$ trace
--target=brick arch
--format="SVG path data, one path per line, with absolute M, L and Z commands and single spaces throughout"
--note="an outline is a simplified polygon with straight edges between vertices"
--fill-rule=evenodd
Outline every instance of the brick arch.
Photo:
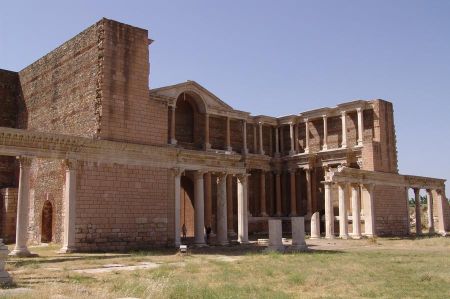
M 41 218 L 41 242 L 44 243 L 48 243 L 52 242 L 53 238 L 53 230 L 54 214 L 54 210 L 53 205 L 50 200 L 46 200 L 43 205 L 42 209 Z
M 198 94 L 191 92 L 183 92 L 177 97 L 175 115 L 175 138 L 181 147 L 193 149 L 199 149 L 203 147 L 204 139 L 204 133 L 206 106 L 202 98 Z

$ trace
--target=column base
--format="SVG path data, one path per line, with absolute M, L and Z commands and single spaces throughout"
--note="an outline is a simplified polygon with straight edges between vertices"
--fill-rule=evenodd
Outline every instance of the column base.
M 302 245 L 294 245 L 287 247 L 287 251 L 292 252 L 303 252 L 308 250 L 308 248 L 306 244 Z
M 327 145 L 323 145 L 322 147 L 322 151 L 327 151 L 328 149 Z
M 343 143 L 340 148 L 342 149 L 346 149 L 347 147 L 346 143 L 345 146 Z
M 226 151 L 231 152 L 233 151 L 232 148 L 233 147 L 228 147 L 227 146 Z
M 247 245 L 251 243 L 247 240 L 238 240 L 238 244 L 239 243 L 242 245 Z
M 265 152 L 264 151 L 260 151 L 259 154 L 261 155 L 265 155 Z
M 290 212 L 289 217 L 297 217 L 297 213 L 291 213 Z
M 210 143 L 206 143 L 205 145 L 204 143 L 204 149 L 207 150 L 211 149 L 211 144 Z
M 333 235 L 328 235 L 330 236 L 325 236 L 325 239 L 331 239 L 329 240 L 334 239 L 337 238 Z
M 311 240 L 315 240 L 320 239 L 320 236 L 310 236 L 309 240 L 310 239 Z
M 274 154 L 275 159 L 276 158 L 279 158 L 280 157 L 280 153 L 278 152 Z
M 352 235 L 351 238 L 354 239 L 360 239 L 363 237 L 360 235 Z
M 198 248 L 203 247 L 207 247 L 209 246 L 205 243 L 194 243 L 194 246 Z
M 339 238 L 344 239 L 349 239 L 349 235 L 340 235 Z
M 362 147 L 363 146 L 363 142 L 362 141 L 358 141 L 356 146 L 358 147 Z
M 61 248 L 58 252 L 58 253 L 63 254 L 76 252 L 75 248 L 70 246 L 65 246 Z
M 218 241 L 216 244 L 220 246 L 225 246 L 229 245 L 229 242 L 227 241 Z
M 228 236 L 231 237 L 236 237 L 237 236 L 236 232 L 232 231 L 234 230 L 229 230 L 228 232 Z
M 289 155 L 292 156 L 296 154 L 296 152 L 294 151 L 289 151 Z
M 11 251 L 8 255 L 10 256 L 21 257 L 28 257 L 37 256 L 37 254 L 34 254 L 30 252 L 27 248 L 22 248 L 18 249 L 15 249 Z
M 309 154 L 310 152 L 309 148 L 305 148 L 304 151 L 305 154 Z
M 270 245 L 263 251 L 266 252 L 284 252 L 285 250 L 285 249 L 284 245 Z
M 177 140 L 175 139 L 171 139 L 170 142 L 170 144 L 175 146 L 176 144 L 177 146 Z
M 448 236 L 449 234 L 445 231 L 440 231 L 438 234 L 444 237 Z
M 260 214 L 260 217 L 268 217 L 268 214 L 265 212 L 264 212 Z

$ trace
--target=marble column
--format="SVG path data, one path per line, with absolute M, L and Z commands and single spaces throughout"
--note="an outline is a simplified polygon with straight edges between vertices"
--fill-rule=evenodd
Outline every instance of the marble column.
M 195 195 L 194 204 L 194 240 L 195 244 L 200 246 L 205 245 L 204 212 L 204 178 L 203 176 L 205 172 L 199 170 L 194 173 L 194 197 Z
M 258 149 L 257 136 L 257 129 L 255 124 L 253 124 L 253 144 L 254 148 L 253 153 L 256 154 L 258 153 Z
M 258 123 L 259 127 L 259 154 L 264 155 L 265 153 L 263 143 L 263 126 L 262 122 L 260 122 Z
M 420 189 L 418 188 L 414 188 L 415 200 L 415 207 L 416 231 L 416 235 L 421 235 L 422 233 L 421 213 L 420 192 Z
M 176 108 L 174 104 L 172 107 L 171 105 L 171 117 L 170 134 L 170 144 L 175 145 L 177 144 L 176 135 L 175 137 L 176 131 Z
M 410 235 L 411 233 L 411 223 L 409 209 L 409 200 L 410 202 L 409 193 L 409 187 L 405 187 L 406 199 L 405 217 L 407 220 L 407 225 L 406 229 L 407 235 Z
M 226 150 L 231 152 L 232 151 L 231 142 L 231 132 L 230 123 L 230 119 L 228 116 L 226 119 Z
M 238 175 L 237 185 L 238 191 L 238 242 L 243 243 L 248 243 L 248 215 L 247 211 L 248 191 L 248 174 Z
M 180 220 L 181 210 L 180 206 L 181 204 L 181 180 L 182 170 L 178 169 L 174 169 L 174 192 L 175 204 L 174 202 L 175 210 L 174 229 L 175 233 L 174 240 L 175 246 L 176 248 L 180 246 L 181 244 L 180 234 L 181 230 Z
M 305 153 L 309 153 L 309 119 L 307 118 L 305 118 L 305 147 L 304 151 Z
M 207 171 L 204 175 L 204 202 L 205 200 L 204 207 L 205 223 L 205 227 L 210 228 L 211 228 L 211 234 L 214 235 L 214 233 L 212 230 L 212 201 L 211 180 L 211 173 Z
M 292 169 L 288 172 L 290 172 L 290 216 L 293 217 L 297 216 L 297 209 L 296 186 L 296 169 Z
M 243 120 L 243 149 L 242 153 L 244 154 L 248 154 L 247 139 L 247 124 L 245 120 Z
M 299 144 L 298 139 L 299 139 L 298 135 L 299 137 L 298 127 L 298 123 L 295 123 L 294 128 L 295 129 L 294 132 L 294 149 L 296 153 L 299 153 Z
M 315 213 L 311 215 L 310 223 L 311 225 L 311 239 L 319 239 L 320 237 L 320 216 L 319 212 L 315 212 Z
M 342 129 L 342 139 L 341 148 L 346 148 L 347 146 L 347 135 L 346 118 L 346 111 L 342 111 L 341 113 Z
M 445 218 L 445 210 L 444 205 L 448 205 L 447 200 L 445 194 L 445 185 L 442 190 L 436 190 L 437 198 L 436 197 L 437 202 L 438 224 L 438 233 L 443 236 L 447 236 L 447 230 L 450 229 L 446 227 Z
M 365 201 L 364 208 L 364 221 L 365 233 L 364 231 L 365 236 L 369 237 L 373 237 L 376 235 L 375 232 L 375 224 L 374 203 L 374 185 L 372 184 L 364 184 L 364 187 L 366 191 Z
M 260 175 L 260 215 L 261 217 L 265 217 L 268 216 L 266 206 L 266 183 L 265 185 L 266 180 L 265 171 L 263 170 L 261 170 Z
M 358 146 L 362 146 L 363 144 L 363 129 L 364 131 L 363 124 L 363 112 L 362 108 L 357 108 L 358 127 L 358 137 L 357 144 Z
M 290 129 L 290 150 L 289 154 L 291 155 L 294 155 L 295 153 L 294 136 L 294 124 L 292 121 L 289 125 Z
M 284 126 L 280 126 L 279 128 L 280 140 L 280 151 L 281 155 L 284 155 L 285 150 L 284 141 Z
M 282 216 L 282 204 L 281 185 L 281 174 L 278 170 L 275 174 L 275 178 L 276 200 L 276 212 L 275 216 L 279 216 L 278 217 Z
M 226 193 L 227 195 L 227 219 L 228 235 L 231 236 L 235 236 L 236 234 L 233 227 L 233 199 L 233 176 L 229 174 L 228 176 L 227 174 L 227 189 Z
M 66 173 L 65 176 L 64 205 L 64 223 L 63 242 L 63 246 L 60 251 L 62 253 L 69 253 L 75 251 L 75 228 L 76 206 L 76 189 L 77 183 L 76 179 L 77 173 L 77 160 L 65 160 Z
M 351 184 L 352 204 L 352 221 L 353 227 L 352 238 L 356 239 L 360 239 L 361 237 L 361 224 L 360 213 L 361 209 L 360 202 L 360 195 L 361 195 L 359 186 L 355 184 Z
M 277 127 L 275 127 L 275 157 L 279 157 L 280 155 L 280 151 L 279 144 L 280 146 L 279 141 L 280 143 L 279 136 L 279 128 Z
M 209 114 L 207 113 L 205 113 L 205 141 L 204 146 L 205 150 L 211 149 L 210 139 L 209 120 Z
M 433 234 L 435 232 L 434 225 L 433 206 L 433 196 L 432 191 L 431 189 L 427 189 L 427 214 L 428 222 L 429 234 Z
M 332 197 L 332 187 L 330 182 L 324 182 L 325 202 L 325 238 L 329 239 L 333 239 L 335 237 L 334 234 L 334 215 Z
M 312 215 L 312 186 L 311 173 L 311 169 L 307 168 L 303 170 L 305 170 L 306 183 L 307 191 L 307 214 L 308 216 Z
M 323 124 L 324 136 L 322 150 L 324 151 L 328 149 L 327 141 L 328 137 L 327 122 L 327 115 L 323 115 Z
M 227 215 L 227 192 L 226 183 L 227 173 L 220 173 L 217 177 L 217 214 L 216 212 L 217 218 L 217 241 L 220 245 L 224 245 L 228 244 L 228 238 Z
M 19 183 L 18 194 L 17 208 L 16 231 L 16 242 L 15 247 L 9 255 L 23 257 L 30 256 L 31 254 L 27 248 L 28 232 L 27 230 L 29 221 L 28 217 L 29 213 L 29 191 L 30 171 L 32 160 L 32 158 L 26 157 L 18 157 L 20 165 Z
M 347 212 L 346 195 L 346 184 L 340 184 L 342 183 L 338 184 L 339 204 L 339 237 L 343 239 L 348 239 L 348 216 Z

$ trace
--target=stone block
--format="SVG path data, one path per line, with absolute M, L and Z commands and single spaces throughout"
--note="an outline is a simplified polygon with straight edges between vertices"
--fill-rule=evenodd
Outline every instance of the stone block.
M 291 218 L 292 230 L 292 250 L 303 251 L 307 249 L 307 246 L 305 240 L 305 230 L 304 217 L 293 217 Z
M 281 220 L 269 220 L 269 244 L 267 248 L 268 251 L 284 251 L 284 247 L 282 241 L 282 225 Z

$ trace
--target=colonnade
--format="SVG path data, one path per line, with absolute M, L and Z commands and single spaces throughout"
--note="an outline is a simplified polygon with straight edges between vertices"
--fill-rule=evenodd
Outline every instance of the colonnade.
M 258 121 L 252 124 L 253 128 L 253 153 L 258 154 L 265 155 L 263 137 L 263 131 L 264 121 Z M 290 147 L 289 154 L 294 155 L 300 153 L 298 141 L 300 121 L 292 121 L 287 123 L 289 130 Z M 282 136 L 283 126 L 281 125 L 276 126 L 270 125 L 271 130 L 270 134 L 272 137 L 272 130 L 275 130 L 275 151 L 274 156 L 279 157 L 284 146 L 284 139 L 279 137 Z M 356 108 L 357 116 L 357 146 L 362 146 L 363 142 L 363 107 Z M 340 114 L 342 125 L 342 140 L 339 148 L 347 148 L 347 114 L 351 111 L 341 110 Z M 177 144 L 175 128 L 176 116 L 176 105 L 170 106 L 171 112 L 171 121 L 169 135 L 170 144 L 175 145 Z M 205 112 L 204 143 L 204 150 L 211 149 L 210 136 L 210 128 L 209 123 L 210 114 Z M 304 153 L 310 153 L 310 122 L 314 118 L 304 117 L 303 121 L 305 124 L 305 140 Z M 322 117 L 323 121 L 323 130 L 322 151 L 328 150 L 328 121 L 329 115 L 323 113 Z M 230 127 L 231 118 L 226 116 L 225 150 L 233 151 L 231 144 L 231 125 Z M 249 123 L 244 119 L 240 119 L 242 126 L 242 138 L 243 144 L 242 149 L 242 153 L 249 153 L 247 139 L 247 126 Z
M 334 229 L 335 218 L 333 206 L 333 197 L 332 186 L 336 184 L 338 189 L 339 211 L 338 219 L 339 223 L 339 237 L 345 239 L 351 237 L 357 239 L 362 237 L 361 226 L 361 203 L 364 199 L 364 209 L 363 213 L 364 219 L 364 235 L 372 238 L 375 234 L 374 200 L 374 184 L 340 183 L 324 182 L 325 198 L 325 238 L 331 239 L 335 238 L 335 227 Z M 348 196 L 351 196 L 352 235 L 349 234 L 349 219 L 347 203 Z M 361 196 L 364 191 L 365 196 Z M 350 188 L 351 192 L 347 192 Z
M 196 170 L 194 173 L 194 243 L 199 246 L 205 245 L 205 217 L 212 217 L 208 214 L 211 210 L 211 203 L 210 188 L 205 188 L 205 177 L 207 184 L 211 177 L 211 173 L 203 170 Z M 217 177 L 217 201 L 216 224 L 217 222 L 216 240 L 218 244 L 223 245 L 228 244 L 229 224 L 229 212 L 232 201 L 229 184 L 232 175 L 225 172 L 215 173 Z M 248 243 L 248 215 L 247 211 L 248 201 L 248 174 L 237 174 L 237 194 L 238 200 L 237 204 L 238 226 L 238 242 L 243 243 Z M 174 173 L 175 211 L 175 246 L 181 245 L 180 230 L 180 210 L 181 178 L 184 170 L 176 169 Z M 209 205 L 208 206 L 205 214 L 205 204 Z M 205 190 L 207 194 L 205 198 Z
M 434 207 L 437 207 L 437 213 L 438 223 L 437 232 L 441 234 L 445 234 L 446 233 L 444 221 L 444 206 L 445 196 L 443 190 L 437 189 L 425 189 L 427 196 L 427 224 L 430 235 L 436 232 L 435 223 Z M 421 188 L 417 187 L 413 187 L 414 194 L 415 216 L 415 223 L 416 235 L 423 235 L 422 222 L 420 192 Z M 407 201 L 409 207 L 409 197 L 408 191 L 410 187 L 406 187 Z M 408 220 L 409 218 L 409 208 L 408 209 Z M 435 204 L 435 194 L 436 198 L 437 202 Z

